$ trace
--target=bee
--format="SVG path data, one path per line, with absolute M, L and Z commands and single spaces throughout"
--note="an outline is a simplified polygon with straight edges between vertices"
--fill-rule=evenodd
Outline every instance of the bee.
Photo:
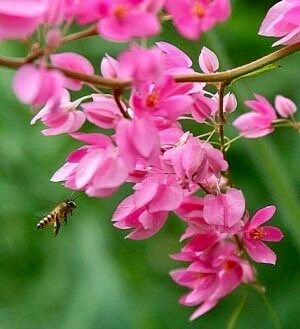
M 60 228 L 60 224 L 63 220 L 67 225 L 67 218 L 68 214 L 72 214 L 73 210 L 77 207 L 75 201 L 71 199 L 61 203 L 54 208 L 49 214 L 45 216 L 39 221 L 37 225 L 37 229 L 43 229 L 53 224 L 54 228 L 54 234 L 56 237 L 58 233 Z

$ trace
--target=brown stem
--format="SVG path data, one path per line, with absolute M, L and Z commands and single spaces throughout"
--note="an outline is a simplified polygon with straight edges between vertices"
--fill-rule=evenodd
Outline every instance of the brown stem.
M 123 106 L 120 100 L 120 96 L 122 95 L 122 90 L 120 89 L 113 89 L 113 96 L 116 103 L 122 114 L 124 118 L 129 119 L 130 119 L 130 117 L 123 107 Z
M 77 40 L 88 37 L 92 36 L 97 35 L 97 31 L 96 26 L 92 26 L 84 30 L 71 34 L 66 36 L 61 39 L 61 43 L 65 43 Z
M 79 32 L 74 33 L 61 38 L 60 43 L 60 45 L 77 40 L 91 36 L 96 35 L 97 31 L 96 26 L 92 26 Z M 26 57 L 26 61 L 27 63 L 31 63 L 33 62 L 48 52 L 48 47 L 44 48 L 35 49 Z
M 204 74 L 196 73 L 185 75 L 178 75 L 174 77 L 177 82 L 210 82 L 208 83 L 222 82 L 228 84 L 233 80 L 243 75 L 250 73 L 259 69 L 300 50 L 300 43 L 291 46 L 287 46 L 253 62 L 247 64 L 227 71 L 210 74 Z M 97 86 L 121 89 L 123 89 L 131 86 L 131 80 L 113 79 L 106 79 L 100 76 L 83 74 L 69 70 L 55 68 L 61 71 L 67 76 L 83 82 L 92 83 Z M 14 59 L 0 56 L 0 66 L 12 68 L 17 68 L 28 62 L 28 58 Z M 49 68 L 53 68 L 50 64 Z
M 226 122 L 224 114 L 224 97 L 226 85 L 226 83 L 221 83 L 219 86 L 219 111 L 218 109 L 219 117 L 219 128 L 220 138 L 221 150 L 223 154 L 225 161 L 226 159 L 226 154 L 224 145 L 225 145 L 224 126 L 224 125 Z
M 249 63 L 233 69 L 221 72 L 210 74 L 203 74 L 197 73 L 185 75 L 179 75 L 175 78 L 177 82 L 227 82 L 228 85 L 230 82 L 239 77 L 257 70 L 268 65 L 273 63 L 294 53 L 300 50 L 300 43 L 289 46 L 284 47 L 265 56 L 259 59 Z

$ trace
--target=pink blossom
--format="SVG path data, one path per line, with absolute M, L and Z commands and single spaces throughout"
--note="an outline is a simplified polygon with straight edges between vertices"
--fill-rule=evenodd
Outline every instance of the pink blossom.
M 103 58 L 100 66 L 103 77 L 108 78 L 116 78 L 118 77 L 119 65 L 118 61 L 114 58 L 107 54 Z
M 132 38 L 148 37 L 156 34 L 160 32 L 160 24 L 156 14 L 156 13 L 161 7 L 145 5 L 145 1 L 119 0 L 113 0 L 109 1 L 105 1 L 106 9 L 105 13 L 98 23 L 97 27 L 100 35 L 105 38 L 111 40 L 125 42 Z
M 187 139 L 186 143 L 176 145 L 172 148 L 165 151 L 162 157 L 162 166 L 165 171 L 171 173 L 175 173 L 183 187 L 188 188 L 193 188 L 193 184 L 197 184 L 213 175 L 220 176 L 220 172 L 226 170 L 228 164 L 224 159 L 222 153 L 218 150 L 213 148 L 210 144 L 201 141 L 197 138 L 191 137 Z
M 0 0 L 0 39 L 25 38 L 31 35 L 32 33 L 43 20 L 43 16 L 47 8 L 47 4 L 43 1 L 37 0 L 14 0 L 13 2 L 10 0 Z
M 224 109 L 225 112 L 230 113 L 234 112 L 236 110 L 237 106 L 237 101 L 236 97 L 233 93 L 229 92 L 224 97 L 223 103 Z
M 154 47 L 149 49 L 145 49 L 134 44 L 130 49 L 125 51 L 118 57 L 119 67 L 119 77 L 126 79 L 133 79 L 134 84 L 138 86 L 145 83 L 150 84 L 156 82 L 158 83 L 161 82 L 164 76 L 164 69 L 162 57 L 162 52 L 158 48 Z
M 234 289 L 238 287 L 243 280 L 249 280 L 253 279 L 253 275 L 247 262 L 237 256 L 237 248 L 235 244 L 223 241 L 214 245 L 203 253 L 183 252 L 175 257 L 179 260 L 193 261 L 186 269 L 179 269 L 171 272 L 171 275 L 175 282 L 183 286 L 190 288 L 191 292 L 181 297 L 180 303 L 187 306 L 199 306 L 189 319 L 193 320 L 207 312 L 215 306 L 221 298 L 231 293 Z
M 200 53 L 199 58 L 199 65 L 202 71 L 207 74 L 216 72 L 218 70 L 219 66 L 219 61 L 217 55 L 207 47 L 203 47 Z
M 247 222 L 243 231 L 243 239 L 245 246 L 246 250 L 253 260 L 257 262 L 264 263 L 275 264 L 277 259 L 276 254 L 262 241 L 271 241 L 276 242 L 280 241 L 283 237 L 282 232 L 278 228 L 271 226 L 262 226 L 265 222 L 269 220 L 274 214 L 276 210 L 276 206 L 268 206 L 257 211 L 255 215 Z
M 186 94 L 192 89 L 193 85 L 189 83 L 177 84 L 173 79 L 169 77 L 163 83 L 154 85 L 144 85 L 133 93 L 132 98 L 132 103 L 136 114 L 142 117 L 146 112 L 149 117 L 153 116 L 160 117 L 174 121 L 180 116 L 189 112 L 192 104 L 192 97 Z
M 121 155 L 129 169 L 130 172 L 134 170 L 137 164 L 140 160 L 144 160 L 147 164 L 152 165 L 158 165 L 159 163 L 160 144 L 157 130 L 150 120 L 149 121 L 146 117 L 140 118 L 135 117 L 133 120 L 128 120 L 126 119 L 120 120 L 116 128 L 116 141 Z
M 60 72 L 53 70 L 49 70 L 43 67 L 38 68 L 31 64 L 22 65 L 16 73 L 13 80 L 13 88 L 15 93 L 20 100 L 21 101 L 26 104 L 30 104 L 34 106 L 42 106 L 49 102 L 53 104 L 57 102 L 59 103 L 64 92 L 63 86 L 65 81 L 64 76 Z
M 64 94 L 59 104 L 50 101 L 46 104 L 44 108 L 32 119 L 31 124 L 33 124 L 40 119 L 45 125 L 49 127 L 48 129 L 42 130 L 42 132 L 45 136 L 49 136 L 56 135 L 64 133 L 72 133 L 80 129 L 83 124 L 84 124 L 86 117 L 84 113 L 75 109 L 80 102 L 80 100 L 74 103 L 70 102 L 70 96 L 67 90 L 65 90 Z
M 101 128 L 107 129 L 116 128 L 118 123 L 123 117 L 115 101 L 110 97 L 102 95 L 94 94 L 93 97 L 93 102 L 88 102 L 81 105 L 86 115 L 88 121 Z
M 170 0 L 166 0 L 166 9 L 172 17 L 176 29 L 185 37 L 191 39 L 197 39 L 201 34 L 213 28 L 216 23 L 226 21 L 230 14 L 231 9 L 229 0 L 180 0 L 176 1 Z
M 85 190 L 86 194 L 93 197 L 103 197 L 108 196 L 115 192 L 126 180 L 128 175 L 128 170 L 109 137 L 101 134 L 95 133 L 90 134 L 82 133 L 75 133 L 71 136 L 88 144 L 76 150 L 70 154 L 65 165 L 58 170 L 53 176 L 51 180 L 55 182 L 61 181 L 65 181 L 65 186 L 75 190 Z
M 51 61 L 56 67 L 74 71 L 80 73 L 90 75 L 94 74 L 94 69 L 91 63 L 82 55 L 71 52 L 62 53 L 50 55 Z M 73 79 L 65 79 L 65 87 L 72 90 L 79 91 L 82 87 L 82 82 Z
M 297 108 L 295 103 L 291 100 L 290 99 L 280 95 L 277 95 L 275 99 L 275 108 L 277 112 L 281 117 L 286 118 L 287 118 L 291 116 L 296 112 Z
M 291 45 L 300 42 L 300 0 L 284 0 L 275 4 L 268 12 L 260 27 L 259 34 L 264 36 L 281 38 L 273 44 L 273 46 L 282 45 Z
M 110 0 L 88 0 L 83 1 L 71 0 L 60 0 L 65 3 L 64 13 L 65 19 L 70 20 L 74 19 L 80 24 L 86 24 L 98 21 L 102 17 L 107 13 L 107 10 Z
M 183 197 L 182 189 L 176 181 L 170 177 L 163 175 L 152 175 L 147 178 L 135 186 L 135 193 L 121 202 L 113 216 L 114 226 L 115 226 L 121 229 L 135 229 L 126 237 L 133 239 L 146 239 L 155 234 L 160 230 L 167 220 L 168 212 L 179 207 Z
M 163 62 L 165 69 L 165 73 L 168 74 L 177 74 L 193 72 L 194 70 L 190 67 L 192 67 L 192 61 L 189 56 L 180 49 L 171 44 L 166 42 L 160 41 L 161 42 L 156 42 L 157 47 L 163 52 L 163 57 L 162 55 Z
M 213 195 L 206 195 L 203 200 L 203 217 L 206 223 L 221 228 L 234 230 L 235 232 L 230 233 L 237 233 L 241 226 L 241 220 L 243 215 L 245 211 L 245 200 L 242 192 L 234 188 L 230 188 L 225 194 Z
M 272 122 L 276 119 L 276 115 L 275 110 L 266 98 L 260 95 L 255 95 L 256 100 L 249 100 L 245 102 L 246 106 L 247 106 L 255 112 L 244 114 L 237 118 L 233 123 L 233 124 L 245 137 L 250 138 L 256 138 L 264 136 L 269 134 L 273 132 Z
M 201 123 L 207 120 L 208 119 L 212 119 L 217 111 L 218 109 L 218 103 L 215 98 L 210 97 L 203 91 L 196 93 L 193 95 L 194 101 L 193 105 L 191 109 L 191 114 L 194 119 L 198 122 Z

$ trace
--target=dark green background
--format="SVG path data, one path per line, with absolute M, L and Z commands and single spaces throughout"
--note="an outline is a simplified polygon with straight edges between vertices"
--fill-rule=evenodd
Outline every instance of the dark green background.
M 240 289 L 220 303 L 216 309 L 192 323 L 187 322 L 192 309 L 178 305 L 177 300 L 185 290 L 173 283 L 167 272 L 181 265 L 169 259 L 168 255 L 180 249 L 179 236 L 184 228 L 183 224 L 172 215 L 162 231 L 155 237 L 146 241 L 136 241 L 124 240 L 125 233 L 112 227 L 110 218 L 119 201 L 130 193 L 130 187 L 125 187 L 110 199 L 100 200 L 83 197 L 78 200 L 79 206 L 67 227 L 63 226 L 58 238 L 54 238 L 50 230 L 39 232 L 35 229 L 38 216 L 60 201 L 70 196 L 69 192 L 58 184 L 50 183 L 49 179 L 55 170 L 63 164 L 65 156 L 80 144 L 65 136 L 45 138 L 40 133 L 41 125 L 30 126 L 30 110 L 17 101 L 11 90 L 12 71 L 0 68 L 0 217 L 1 222 L 0 241 L 0 329 L 125 329 L 129 328 L 140 329 L 226 328 L 229 318 L 243 296 L 245 287 Z M 279 210 L 273 220 L 274 225 L 281 226 L 286 238 L 279 244 L 273 246 L 279 257 L 276 267 L 266 265 L 258 266 L 260 279 L 267 287 L 267 298 L 280 319 L 282 328 L 295 329 L 300 326 L 299 307 L 300 297 L 299 263 L 300 241 L 300 214 L 299 135 L 295 131 L 283 129 L 262 140 L 247 140 L 236 143 L 228 152 L 235 183 L 244 191 L 251 212 L 266 205 L 276 204 Z M 160 39 L 173 42 L 187 52 L 196 61 L 200 48 L 205 45 L 216 51 L 220 57 L 222 69 L 234 67 L 255 59 L 271 51 L 272 40 L 257 35 L 258 28 L 267 10 L 275 1 L 233 1 L 233 15 L 229 22 L 219 26 L 196 43 L 188 42 L 177 37 L 169 23 Z M 239 100 L 239 113 L 245 111 L 242 101 L 252 97 L 253 92 L 261 93 L 272 100 L 278 92 L 291 98 L 300 106 L 299 75 L 300 56 L 296 54 L 280 62 L 283 68 L 262 76 L 239 81 L 234 88 Z M 262 329 L 276 328 L 272 314 L 257 292 L 248 288 L 248 298 L 235 328 L 245 329 L 256 328 Z M 86 55 L 92 61 L 99 72 L 100 57 L 106 52 L 116 56 L 121 46 L 105 42 L 95 37 L 68 45 L 63 49 L 74 50 Z M 1 42 L 0 54 L 22 56 L 22 49 L 14 42 Z

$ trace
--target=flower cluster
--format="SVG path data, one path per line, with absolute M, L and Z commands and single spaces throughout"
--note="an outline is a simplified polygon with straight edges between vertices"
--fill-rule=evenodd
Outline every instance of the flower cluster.
M 0 2 L 0 39 L 29 37 L 41 23 L 47 25 L 43 60 L 36 58 L 24 62 L 14 76 L 13 89 L 20 101 L 33 107 L 35 112 L 31 124 L 40 120 L 46 128 L 42 132 L 45 136 L 66 134 L 83 144 L 67 156 L 65 164 L 51 177 L 53 182 L 62 182 L 69 189 L 85 192 L 89 197 L 109 197 L 125 183 L 133 183 L 133 193 L 121 202 L 112 217 L 114 227 L 129 231 L 127 238 L 138 240 L 147 239 L 163 228 L 170 212 L 175 213 L 187 226 L 180 240 L 186 243 L 178 254 L 170 256 L 176 260 L 187 262 L 187 266 L 170 273 L 175 282 L 191 290 L 179 300 L 185 306 L 198 306 L 191 316 L 192 320 L 212 309 L 219 301 L 243 283 L 254 283 L 257 276 L 252 262 L 276 264 L 276 254 L 264 243 L 269 241 L 278 242 L 284 237 L 279 228 L 262 225 L 275 214 L 276 206 L 266 206 L 250 217 L 244 194 L 231 183 L 226 151 L 233 141 L 224 137 L 224 126 L 239 105 L 233 92 L 225 93 L 226 83 L 212 81 L 210 88 L 197 78 L 216 76 L 220 66 L 218 56 L 205 46 L 201 49 L 196 70 L 189 55 L 172 44 L 162 41 L 147 49 L 133 42 L 116 59 L 106 53 L 100 64 L 102 80 L 130 82 L 129 98 L 123 96 L 123 88 L 116 84 L 111 94 L 102 93 L 92 82 L 98 78 L 92 65 L 87 58 L 74 52 L 52 53 L 62 40 L 59 27 L 74 21 L 81 25 L 94 23 L 92 32 L 110 40 L 123 42 L 157 34 L 161 28 L 161 22 L 170 16 L 178 32 L 186 38 L 195 39 L 218 23 L 228 19 L 231 9 L 229 0 L 112 0 L 73 1 L 69 0 L 18 0 L 16 7 L 8 0 Z M 256 138 L 270 134 L 278 124 L 300 128 L 294 117 L 297 108 L 293 101 L 281 95 L 276 96 L 274 106 L 263 96 L 255 95 L 256 99 L 244 102 L 252 111 L 236 118 L 233 123 L 240 133 L 239 137 Z M 260 34 L 283 37 L 278 43 L 290 44 L 299 41 L 299 0 L 285 0 L 272 7 L 261 27 Z M 83 88 L 82 76 L 91 78 L 87 84 L 94 92 L 72 101 L 69 91 L 76 92 Z M 201 133 L 188 131 L 185 127 L 186 119 L 195 122 Z M 192 76 L 196 78 L 179 81 L 178 77 Z M 89 123 L 89 133 L 83 128 Z
M 60 26 L 62 23 L 74 20 L 80 25 L 95 24 L 95 30 L 101 36 L 106 39 L 119 42 L 126 42 L 133 38 L 143 38 L 152 36 L 159 33 L 161 29 L 161 22 L 159 18 L 170 15 L 179 33 L 188 38 L 193 39 L 197 39 L 203 33 L 213 28 L 215 24 L 226 21 L 230 14 L 230 0 L 181 0 L 177 1 L 161 0 L 87 0 L 83 1 L 71 0 L 19 0 L 12 6 L 10 0 L 2 0 L 0 4 L 0 39 L 19 38 L 25 38 L 31 35 L 37 28 L 41 24 L 45 23 L 54 28 Z M 163 12 L 163 16 L 159 15 Z

